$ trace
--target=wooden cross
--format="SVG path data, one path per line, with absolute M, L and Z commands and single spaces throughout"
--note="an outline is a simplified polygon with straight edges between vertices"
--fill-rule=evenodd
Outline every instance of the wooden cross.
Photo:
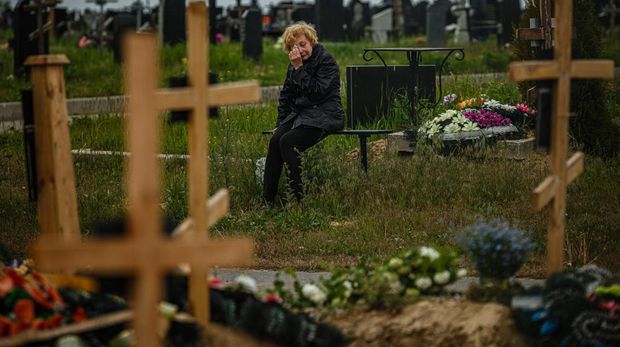
M 33 104 L 35 131 L 35 150 L 37 173 L 37 216 L 40 232 L 55 235 L 65 241 L 79 241 L 80 231 L 77 209 L 77 202 L 70 140 L 65 92 L 65 87 L 62 66 L 70 62 L 65 56 L 37 55 L 28 57 L 25 64 L 31 67 L 31 77 L 33 89 Z
M 35 0 L 35 4 L 31 5 L 25 6 L 25 9 L 30 10 L 34 9 L 37 13 L 37 30 L 29 34 L 29 40 L 38 39 L 38 51 L 41 55 L 44 51 L 44 33 L 52 29 L 54 22 L 54 8 L 61 0 Z M 48 17 L 46 23 L 43 23 L 43 13 L 46 8 L 48 12 Z
M 575 153 L 570 159 L 566 160 L 568 153 L 568 120 L 570 109 L 570 89 L 571 78 L 583 79 L 604 78 L 613 78 L 613 60 L 571 60 L 571 49 L 573 6 L 572 0 L 555 0 L 555 16 L 557 23 L 554 33 L 554 60 L 511 63 L 509 69 L 509 77 L 515 81 L 538 80 L 554 80 L 553 97 L 552 131 L 550 154 L 550 175 L 534 190 L 533 199 L 533 205 L 538 211 L 552 201 L 548 224 L 547 247 L 548 269 L 549 273 L 561 271 L 563 267 L 563 251 L 565 232 L 566 185 L 571 182 L 584 170 L 584 155 L 580 152 Z
M 120 240 L 92 241 L 62 243 L 53 235 L 44 232 L 32 251 L 36 262 L 43 269 L 88 267 L 101 272 L 136 274 L 134 329 L 140 346 L 155 346 L 159 343 L 153 330 L 158 320 L 157 305 L 161 297 L 161 276 L 181 263 L 191 263 L 190 298 L 196 317 L 205 325 L 208 321 L 208 301 L 207 268 L 212 265 L 233 266 L 248 264 L 252 257 L 253 247 L 252 241 L 241 239 L 225 241 L 208 240 L 207 228 L 228 212 L 228 194 L 220 191 L 207 203 L 208 172 L 207 167 L 207 106 L 222 105 L 259 100 L 258 82 L 233 83 L 209 88 L 207 76 L 208 69 L 206 8 L 204 3 L 191 3 L 188 8 L 188 47 L 189 87 L 176 90 L 157 90 L 156 39 L 153 34 L 130 34 L 125 41 L 126 62 L 125 69 L 126 90 L 129 94 L 127 124 L 127 145 L 132 155 L 129 160 L 126 173 L 128 204 L 128 237 Z M 178 229 L 191 231 L 184 236 L 173 241 L 165 239 L 161 229 L 159 177 L 160 167 L 156 157 L 159 135 L 157 112 L 164 109 L 190 110 L 189 137 L 189 182 L 190 186 L 189 217 Z
M 517 37 L 519 40 L 532 41 L 532 45 L 536 42 L 541 42 L 542 49 L 546 50 L 552 48 L 552 31 L 553 26 L 551 14 L 551 0 L 539 0 L 538 4 L 539 10 L 539 18 L 540 20 L 539 27 L 532 27 L 534 23 L 530 23 L 531 28 L 517 28 Z

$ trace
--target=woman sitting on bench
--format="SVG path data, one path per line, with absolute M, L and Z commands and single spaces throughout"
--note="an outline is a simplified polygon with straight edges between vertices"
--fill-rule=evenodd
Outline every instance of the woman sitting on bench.
M 278 117 L 269 146 L 265 168 L 263 197 L 268 204 L 274 202 L 283 165 L 288 164 L 287 180 L 297 200 L 303 197 L 303 187 L 301 177 L 301 162 L 300 153 L 319 142 L 331 132 L 344 128 L 344 114 L 341 102 L 339 68 L 335 60 L 318 41 L 315 29 L 302 21 L 288 27 L 283 34 L 284 48 L 288 55 L 290 62 L 287 69 L 287 76 L 279 96 Z

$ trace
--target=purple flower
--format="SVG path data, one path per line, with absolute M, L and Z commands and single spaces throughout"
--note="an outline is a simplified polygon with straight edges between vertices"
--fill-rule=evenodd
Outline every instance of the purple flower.
M 457 96 L 456 94 L 450 94 L 443 97 L 443 104 L 448 104 L 454 102 L 456 100 Z
M 482 128 L 511 125 L 511 120 L 495 112 L 486 110 L 485 109 L 473 110 L 470 109 L 462 113 L 468 119 L 477 124 Z

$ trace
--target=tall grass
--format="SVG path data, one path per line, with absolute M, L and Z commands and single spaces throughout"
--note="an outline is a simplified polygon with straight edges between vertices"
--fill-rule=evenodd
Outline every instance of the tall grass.
M 213 235 L 242 235 L 252 237 L 257 243 L 259 266 L 273 268 L 287 265 L 308 269 L 323 269 L 329 264 L 349 264 L 364 256 L 390 255 L 404 248 L 425 244 L 451 246 L 460 229 L 480 218 L 503 217 L 525 229 L 539 244 L 534 257 L 522 274 L 542 275 L 546 235 L 546 214 L 533 211 L 530 202 L 531 191 L 548 173 L 544 154 L 534 154 L 526 161 L 510 161 L 492 158 L 479 151 L 476 155 L 440 157 L 421 146 L 414 157 L 389 155 L 382 157 L 371 156 L 368 174 L 361 170 L 358 159 L 349 154 L 357 147 L 357 139 L 332 135 L 304 154 L 306 197 L 301 203 L 286 203 L 271 209 L 262 208 L 260 199 L 261 185 L 255 176 L 255 160 L 265 155 L 269 137 L 260 134 L 260 130 L 271 128 L 275 119 L 275 104 L 262 107 L 225 109 L 219 118 L 210 121 L 210 191 L 225 187 L 231 191 L 231 214 L 211 230 Z M 574 265 L 594 260 L 613 269 L 620 265 L 618 246 L 620 211 L 620 158 L 608 159 L 588 158 L 585 173 L 569 187 L 567 217 L 569 259 Z M 27 243 L 36 236 L 36 213 L 34 205 L 26 201 L 24 160 L 19 133 L 0 134 L 0 216 L 0 237 L 17 255 L 24 255 Z M 74 160 L 80 220 L 84 232 L 88 233 L 96 223 L 120 216 L 124 212 L 125 196 L 122 175 L 123 157 L 76 156 Z M 71 126 L 73 148 L 90 148 L 100 150 L 123 150 L 122 116 L 102 115 L 97 118 L 76 119 Z M 187 215 L 187 173 L 185 160 L 163 160 L 162 210 L 169 219 L 178 222 Z M 181 124 L 170 125 L 162 117 L 163 134 L 162 153 L 187 153 L 186 125 Z M 513 91 L 493 96 L 488 90 L 504 90 L 490 82 L 486 93 L 504 102 L 513 97 Z M 456 91 L 460 94 L 480 92 L 473 83 L 459 83 L 464 89 Z M 286 199 L 286 188 L 282 180 L 281 189 Z M 586 244 L 586 255 L 580 248 Z

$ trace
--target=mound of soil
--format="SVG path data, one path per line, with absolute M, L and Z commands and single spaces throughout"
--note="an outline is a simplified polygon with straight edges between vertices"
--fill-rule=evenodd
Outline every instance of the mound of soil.
M 508 307 L 494 303 L 479 303 L 449 298 L 437 298 L 424 300 L 395 311 L 373 311 L 358 309 L 340 312 L 325 317 L 325 312 L 310 314 L 324 317 L 323 321 L 337 327 L 350 338 L 350 346 L 440 346 L 444 347 L 479 346 L 506 346 L 523 347 L 528 346 L 528 341 L 519 332 L 514 324 Z M 243 332 L 216 324 L 210 324 L 205 333 L 206 340 L 204 346 L 250 346 L 262 347 L 273 346 L 271 343 L 257 340 Z
M 519 333 L 510 316 L 510 309 L 505 306 L 493 303 L 477 303 L 455 299 L 440 298 L 425 300 L 405 307 L 396 312 L 380 311 L 347 311 L 326 318 L 326 322 L 332 324 L 341 329 L 344 334 L 351 338 L 351 346 L 487 346 L 528 346 L 525 338 Z

